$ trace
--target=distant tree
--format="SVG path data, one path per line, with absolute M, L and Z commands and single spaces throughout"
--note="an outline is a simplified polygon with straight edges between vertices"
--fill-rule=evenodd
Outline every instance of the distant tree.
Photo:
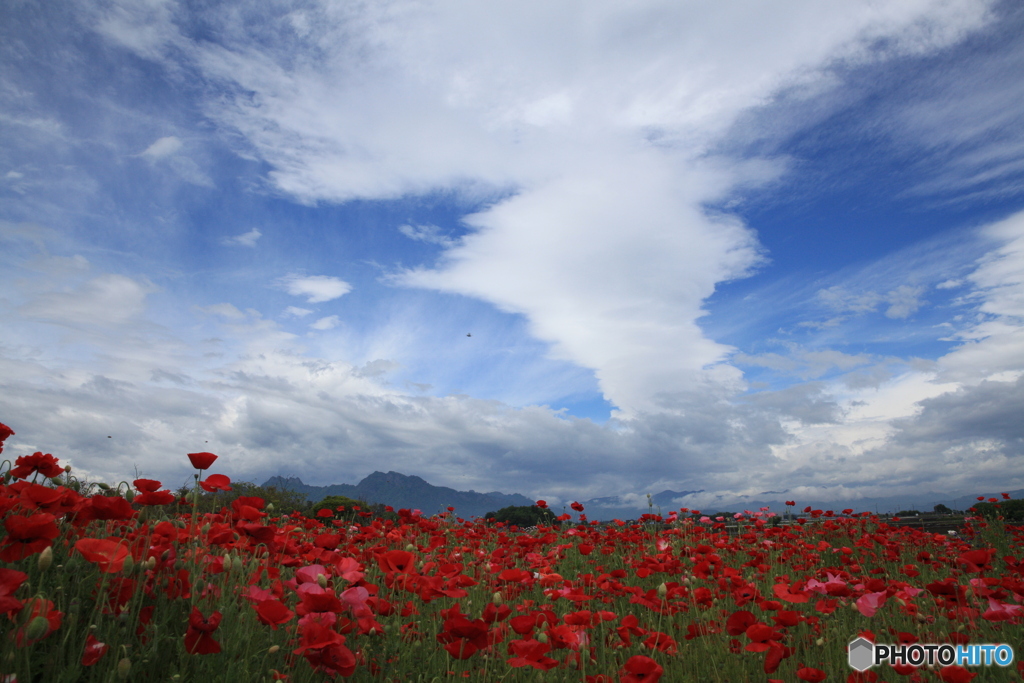
M 231 491 L 211 493 L 200 490 L 200 495 L 197 505 L 200 512 L 214 512 L 219 510 L 223 507 L 229 507 L 233 501 L 240 497 L 258 497 L 263 499 L 268 507 L 272 505 L 273 516 L 286 515 L 296 511 L 303 511 L 308 508 L 306 494 L 271 486 L 267 487 L 260 486 L 252 482 L 240 481 L 231 481 Z M 180 497 L 186 496 L 194 490 L 192 485 L 184 485 L 175 493 Z
M 935 505 L 933 509 L 934 513 L 939 514 L 953 514 L 953 510 L 947 506 L 942 503 Z
M 534 506 L 509 506 L 494 512 L 488 512 L 483 518 L 523 528 L 541 525 L 552 525 L 556 523 L 556 517 L 551 510 Z
M 370 511 L 370 504 L 365 501 L 353 499 L 346 496 L 328 496 L 311 505 L 305 513 L 309 516 L 317 516 L 320 511 L 325 509 L 330 510 L 335 513 L 335 517 L 339 518 L 353 516 L 355 512 L 366 511 Z
M 917 516 L 921 514 L 918 510 L 911 509 L 909 510 L 902 510 L 896 513 L 896 516 L 900 517 L 907 516 Z
M 988 518 L 994 518 L 1001 516 L 1008 521 L 1020 521 L 1024 520 L 1024 499 L 1013 499 L 1011 500 L 1004 500 L 996 503 L 982 502 L 973 506 L 981 516 Z

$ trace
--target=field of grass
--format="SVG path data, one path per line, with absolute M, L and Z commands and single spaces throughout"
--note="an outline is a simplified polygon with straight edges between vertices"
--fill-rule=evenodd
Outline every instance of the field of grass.
M 568 523 L 525 530 L 457 518 L 458 510 L 427 518 L 404 509 L 383 517 L 341 509 L 279 516 L 257 497 L 239 496 L 228 506 L 201 513 L 231 483 L 227 476 L 209 474 L 213 454 L 191 454 L 197 469 L 197 489 L 184 498 L 151 480 L 136 480 L 130 488 L 84 487 L 51 456 L 40 453 L 4 461 L 0 491 L 0 682 L 221 681 L 322 681 L 333 677 L 361 681 L 580 681 L 585 683 L 796 681 L 1020 681 L 1023 666 L 875 667 L 858 674 L 847 663 L 847 644 L 860 634 L 879 643 L 1009 643 L 1019 651 L 1024 617 L 1024 530 L 973 516 L 957 535 L 889 524 L 870 514 L 811 511 L 808 519 L 773 526 L 762 512 L 742 515 L 735 530 L 689 509 L 630 523 Z

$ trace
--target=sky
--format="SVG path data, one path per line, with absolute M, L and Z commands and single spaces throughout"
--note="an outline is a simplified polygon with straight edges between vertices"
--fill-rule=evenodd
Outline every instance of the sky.
M 521 2 L 412 0 L 192 3 L 169 0 L 10 1 L 0 9 L 0 420 L 15 429 L 3 456 L 50 451 L 82 477 L 113 482 L 145 476 L 176 487 L 190 480 L 187 452 L 217 452 L 215 471 L 256 483 L 278 473 L 314 484 L 355 483 L 374 470 L 393 470 L 462 490 L 516 492 L 557 502 L 618 495 L 637 502 L 662 489 L 703 492 L 677 501 L 694 508 L 709 497 L 749 500 L 773 490 L 795 499 L 846 501 L 927 491 L 986 491 L 1024 488 L 1024 18 L 1021 3 L 974 0 L 699 2 L 669 0 Z

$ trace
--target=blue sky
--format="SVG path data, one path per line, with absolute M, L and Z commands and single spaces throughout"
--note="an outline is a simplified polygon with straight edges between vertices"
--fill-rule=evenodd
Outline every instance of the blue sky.
M 1024 379 L 1024 12 L 1014 3 L 973 0 L 703 5 L 677 2 L 500 3 L 378 2 L 365 5 L 311 2 L 194 4 L 114 1 L 4 5 L 0 27 L 0 420 L 16 429 L 9 452 L 43 450 L 68 460 L 85 477 L 185 480 L 187 451 L 212 450 L 235 479 L 297 474 L 310 483 L 353 483 L 374 470 L 395 470 L 461 489 L 516 491 L 553 500 L 692 489 L 741 501 L 771 490 L 815 500 L 1024 487 Z

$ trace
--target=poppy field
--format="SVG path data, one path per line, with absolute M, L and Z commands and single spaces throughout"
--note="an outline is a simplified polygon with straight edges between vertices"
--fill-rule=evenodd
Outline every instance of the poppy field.
M 148 681 L 322 681 L 332 679 L 391 682 L 496 681 L 578 681 L 586 683 L 797 681 L 941 681 L 948 683 L 1021 680 L 1024 609 L 1024 529 L 994 519 L 969 518 L 968 527 L 953 535 L 889 525 L 873 514 L 815 509 L 789 523 L 763 510 L 738 515 L 738 528 L 686 508 L 632 522 L 590 523 L 578 503 L 575 520 L 564 514 L 559 524 L 522 530 L 483 520 L 461 520 L 454 509 L 429 517 L 415 511 L 320 510 L 316 515 L 278 514 L 261 498 L 242 495 L 219 507 L 214 503 L 233 486 L 228 475 L 210 472 L 218 456 L 208 452 L 181 456 L 195 471 L 195 489 L 183 496 L 148 478 L 115 487 L 80 482 L 54 456 L 40 452 L 7 459 L 0 469 L 0 683 Z M 1017 657 L 1009 667 L 878 665 L 860 674 L 847 666 L 847 644 L 859 635 L 879 643 L 1008 643 Z M 0 423 L 0 449 L 12 430 Z

